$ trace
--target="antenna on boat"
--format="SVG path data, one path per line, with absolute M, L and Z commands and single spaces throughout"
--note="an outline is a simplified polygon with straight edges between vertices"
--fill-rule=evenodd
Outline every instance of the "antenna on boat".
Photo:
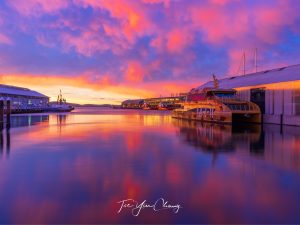
M 211 75 L 213 76 L 214 88 L 217 89 L 219 88 L 219 82 L 215 75 L 216 74 Z

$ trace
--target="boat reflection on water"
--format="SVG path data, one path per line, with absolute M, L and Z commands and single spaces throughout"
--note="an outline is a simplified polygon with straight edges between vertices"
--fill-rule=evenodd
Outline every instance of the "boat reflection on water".
M 277 125 L 265 124 L 264 126 L 255 124 L 244 124 L 237 126 L 233 126 L 224 124 L 208 123 L 203 123 L 194 121 L 180 120 L 172 120 L 173 124 L 179 129 L 179 135 L 181 140 L 193 146 L 199 151 L 213 154 L 213 164 L 219 154 L 232 153 L 248 156 L 254 156 L 277 165 L 283 168 L 295 169 L 300 171 L 300 155 L 297 146 L 299 143 L 300 131 L 300 127 L 287 126 L 281 127 Z
M 264 136 L 263 134 L 261 125 L 250 124 L 238 126 L 233 126 L 225 124 L 207 123 L 203 123 L 194 121 L 180 120 L 173 120 L 174 125 L 179 128 L 179 132 L 180 138 L 187 143 L 193 146 L 198 150 L 205 152 L 211 153 L 213 156 L 213 163 L 216 159 L 218 154 L 221 153 L 233 152 L 241 148 L 244 150 L 242 151 L 249 150 L 250 152 L 262 154 L 264 150 L 263 143 Z
M 242 143 L 244 149 L 248 144 L 248 148 L 255 150 L 255 146 L 261 141 L 261 137 L 262 133 L 260 125 L 246 125 L 234 127 L 230 125 L 211 123 L 204 123 L 192 121 L 182 120 L 174 120 L 173 122 L 175 126 L 179 127 L 180 135 L 186 142 L 194 146 L 203 151 L 212 152 L 230 152 L 235 150 L 237 145 Z

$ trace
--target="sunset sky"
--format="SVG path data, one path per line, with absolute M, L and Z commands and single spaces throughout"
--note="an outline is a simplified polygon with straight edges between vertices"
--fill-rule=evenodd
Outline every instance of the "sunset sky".
M 151 0 L 0 0 L 0 83 L 27 87 L 46 94 L 54 100 L 60 88 L 69 102 L 86 103 L 116 103 L 129 98 L 153 97 L 187 91 L 211 79 L 213 72 L 218 77 L 236 75 L 242 72 L 239 67 L 244 50 L 247 56 L 247 72 L 253 72 L 254 49 L 258 48 L 258 70 L 261 70 L 300 63 L 300 0 Z

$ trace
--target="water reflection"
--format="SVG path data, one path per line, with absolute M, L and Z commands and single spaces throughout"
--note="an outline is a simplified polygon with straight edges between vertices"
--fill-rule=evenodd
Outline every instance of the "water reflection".
M 214 163 L 218 154 L 223 153 L 237 152 L 237 154 L 249 154 L 249 156 L 257 156 L 265 160 L 278 164 L 283 167 L 287 167 L 300 170 L 300 152 L 297 146 L 300 142 L 300 127 L 286 126 L 282 127 L 275 125 L 245 125 L 235 126 L 211 123 L 205 123 L 183 120 L 173 120 L 173 125 L 179 128 L 179 137 L 185 142 L 195 147 L 199 151 L 212 153 Z
M 5 152 L 7 156 L 9 156 L 10 150 L 10 124 L 6 124 L 6 128 L 4 131 L 4 123 L 0 123 L 0 159 L 4 153 Z M 5 136 L 5 140 L 4 138 Z
M 49 120 L 49 115 L 13 115 L 12 117 L 11 115 L 11 119 L 10 126 L 13 127 L 20 127 L 36 125 L 42 123 L 47 123 Z
M 195 147 L 197 150 L 211 153 L 213 157 L 213 163 L 217 158 L 218 153 L 235 152 L 238 146 L 242 148 L 246 151 L 258 154 L 262 154 L 264 150 L 263 146 L 264 144 L 264 136 L 260 125 L 242 125 L 237 127 L 233 127 L 230 125 L 225 124 L 207 123 L 203 123 L 194 121 L 180 120 L 173 120 L 174 125 L 179 128 L 179 136 L 187 143 Z
M 298 210 L 300 199 L 300 166 L 300 152 L 298 148 L 300 141 L 300 128 L 284 127 L 282 134 L 279 127 L 272 125 L 233 128 L 235 127 L 213 124 L 201 124 L 171 119 L 170 115 L 137 111 L 111 114 L 107 111 L 100 114 L 81 113 L 53 115 L 29 120 L 37 123 L 28 123 L 29 118 L 23 117 L 27 122 L 20 122 L 21 126 L 15 126 L 10 129 L 10 159 L 0 161 L 0 223 L 62 223 L 66 224 L 107 223 L 279 223 L 296 223 L 300 221 Z M 127 209 L 118 214 L 118 201 L 129 198 L 139 201 L 155 202 L 160 196 L 172 203 L 179 203 L 184 207 L 176 215 L 169 211 L 155 212 L 144 209 L 138 217 L 133 217 Z M 5 143 L 4 129 L 1 143 Z

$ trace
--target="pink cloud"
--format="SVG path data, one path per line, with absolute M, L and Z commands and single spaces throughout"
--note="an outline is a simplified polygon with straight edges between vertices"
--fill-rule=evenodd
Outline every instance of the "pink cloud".
M 6 44 L 11 45 L 13 43 L 11 39 L 6 35 L 0 33 L 0 44 Z
M 169 7 L 171 3 L 171 0 L 143 0 L 141 1 L 147 4 L 162 4 L 166 7 Z
M 91 56 L 95 53 L 99 51 L 104 51 L 109 49 L 110 48 L 108 45 L 100 35 L 91 31 L 85 31 L 78 35 L 72 35 L 68 33 L 64 33 L 61 35 L 62 43 L 66 51 L 70 51 L 73 48 L 79 53 L 86 56 Z
M 151 33 L 153 29 L 153 25 L 151 21 L 148 17 L 146 10 L 138 1 L 124 1 L 112 0 L 108 1 L 88 0 L 76 0 L 76 3 L 85 7 L 90 6 L 96 9 L 103 9 L 109 11 L 110 15 L 114 18 L 118 19 L 120 24 L 120 31 L 130 42 L 134 42 L 136 37 Z
M 212 5 L 208 5 L 203 7 L 193 8 L 191 10 L 191 17 L 193 25 L 196 29 L 200 29 L 204 34 L 206 41 L 213 44 L 218 44 L 222 43 L 228 39 L 233 40 L 238 40 L 249 31 L 249 16 L 246 11 L 244 11 L 243 7 L 240 7 L 239 10 L 229 12 L 225 8 L 218 6 Z
M 41 34 L 37 34 L 36 37 L 37 42 L 41 45 L 48 47 L 50 47 L 50 48 L 55 46 L 55 44 L 53 42 L 49 41 L 45 35 Z
M 227 4 L 237 2 L 241 0 L 210 0 L 211 3 L 218 5 L 222 5 L 222 6 Z
M 9 5 L 19 12 L 21 14 L 27 16 L 33 16 L 31 15 L 37 16 L 41 15 L 44 13 L 54 13 L 68 6 L 68 1 L 64 0 L 53 0 L 49 1 L 41 0 L 16 0 L 12 1 L 8 1 Z
M 175 54 L 180 53 L 188 46 L 193 44 L 194 33 L 192 30 L 175 28 L 176 29 L 171 30 L 168 32 L 163 33 L 159 32 L 159 33 L 156 38 L 155 38 L 151 41 L 150 45 L 155 48 L 160 52 L 162 52 L 166 51 L 170 53 L 174 53 Z
M 159 36 L 158 36 L 152 40 L 150 44 L 150 46 L 156 48 L 158 50 L 163 51 L 165 41 L 163 37 Z
M 185 49 L 188 45 L 192 43 L 193 39 L 191 33 L 188 31 L 184 29 L 175 29 L 173 30 L 167 34 L 167 48 L 169 52 L 174 53 L 179 53 Z
M 280 42 L 280 34 L 285 26 L 297 29 L 296 21 L 300 19 L 300 15 L 299 13 L 300 7 L 294 6 L 287 1 L 280 1 L 275 4 L 271 6 L 261 6 L 257 8 L 255 20 L 256 20 L 255 27 L 255 31 L 258 38 L 266 43 L 274 44 Z
M 270 43 L 268 44 L 278 43 L 280 36 L 280 34 L 285 26 L 289 26 L 297 30 L 296 20 L 300 19 L 300 14 L 298 13 L 299 7 L 293 7 L 290 1 L 276 1 L 272 4 L 266 5 L 262 4 L 254 4 L 250 6 L 247 6 L 244 1 L 235 1 L 235 7 L 226 7 L 227 4 L 232 4 L 232 1 L 222 0 L 210 0 L 211 4 L 206 4 L 196 7 L 192 6 L 190 9 L 192 24 L 195 28 L 204 33 L 205 40 L 212 44 L 221 44 L 227 41 L 235 41 L 242 44 L 248 43 L 250 35 L 257 37 L 257 42 Z

